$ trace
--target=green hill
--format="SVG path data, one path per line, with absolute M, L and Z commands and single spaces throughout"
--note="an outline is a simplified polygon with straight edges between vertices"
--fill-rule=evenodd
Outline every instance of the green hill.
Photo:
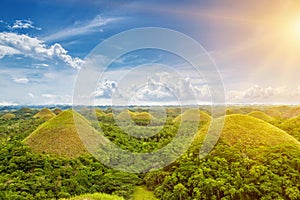
M 267 122 L 271 122 L 274 121 L 274 118 L 261 111 L 253 111 L 248 114 L 248 115 L 259 119 L 263 120 Z
M 129 110 L 124 110 L 116 116 L 116 119 L 123 120 L 133 119 L 134 120 L 150 120 L 155 118 L 149 113 L 147 112 L 133 112 Z
M 195 109 L 189 109 L 184 112 L 176 117 L 173 121 L 173 122 L 178 123 L 182 122 L 180 121 L 202 121 L 207 122 L 211 120 L 211 116 L 206 113 L 202 111 Z M 200 120 L 199 119 L 200 116 Z
M 284 130 L 289 134 L 296 138 L 299 142 L 300 140 L 300 114 L 299 116 L 286 120 L 285 122 L 278 126 L 280 127 L 280 128 Z
M 5 119 L 7 120 L 16 118 L 16 115 L 12 113 L 7 113 L 5 114 L 0 118 Z
M 248 152 L 255 149 L 255 150 L 266 147 L 272 147 L 278 145 L 292 145 L 300 149 L 300 143 L 293 137 L 284 131 L 264 121 L 250 116 L 239 114 L 226 115 L 223 128 L 218 142 L 226 144 L 229 146 L 233 146 L 237 148 L 242 152 Z M 195 139 L 194 144 L 198 150 L 200 145 L 203 141 L 208 130 L 208 126 L 204 126 L 199 132 Z M 222 120 L 220 119 L 216 119 L 216 124 Z M 210 130 L 214 130 L 213 126 Z
M 29 108 L 25 107 L 22 108 L 17 111 L 19 113 L 29 113 L 33 112 L 33 110 Z
M 47 121 L 41 125 L 23 141 L 33 149 L 34 152 L 43 153 L 55 154 L 61 156 L 74 157 L 88 152 L 80 138 L 78 134 L 77 129 L 84 134 L 85 140 L 84 142 L 91 148 L 95 147 L 95 145 L 100 144 L 93 137 L 97 132 L 91 125 L 89 121 L 88 121 L 79 114 L 71 110 L 67 110 L 62 112 L 58 115 Z M 74 120 L 75 120 L 78 126 L 76 126 Z
M 100 109 L 99 108 L 95 108 L 95 112 L 97 117 L 101 117 L 106 116 L 106 113 Z
M 43 108 L 42 110 L 37 113 L 32 117 L 36 118 L 45 119 L 45 120 L 50 119 L 55 116 L 57 115 L 55 114 L 50 110 L 47 108 Z
M 134 113 L 132 111 L 128 110 L 123 110 L 123 111 L 119 113 L 116 117 L 117 120 L 127 120 L 131 119 L 134 115 Z

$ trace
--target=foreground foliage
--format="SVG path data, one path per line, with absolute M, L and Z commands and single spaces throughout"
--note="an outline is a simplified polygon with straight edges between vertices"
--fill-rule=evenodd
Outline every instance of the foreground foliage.
M 17 140 L 12 140 L 4 144 L 2 143 L 0 147 L 0 199 L 47 199 L 68 198 L 72 196 L 87 193 L 101 192 L 121 196 L 128 198 L 132 195 L 134 188 L 140 181 L 137 175 L 117 171 L 106 167 L 88 155 L 84 155 L 77 158 L 54 157 L 49 155 L 31 153 L 30 149 Z

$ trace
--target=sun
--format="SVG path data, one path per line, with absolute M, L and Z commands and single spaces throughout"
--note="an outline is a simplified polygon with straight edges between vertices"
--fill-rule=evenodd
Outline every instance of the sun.
M 293 17 L 288 24 L 287 30 L 285 31 L 287 31 L 287 35 L 288 39 L 292 42 L 295 42 L 295 45 L 300 45 L 300 16 L 296 16 L 298 17 Z
M 300 41 L 300 17 L 298 18 L 294 21 L 294 29 L 295 33 L 294 33 L 297 39 L 298 38 Z

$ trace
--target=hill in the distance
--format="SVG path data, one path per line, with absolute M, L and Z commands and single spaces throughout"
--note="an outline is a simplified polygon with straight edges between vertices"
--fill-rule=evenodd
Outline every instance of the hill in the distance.
M 259 119 L 263 120 L 267 122 L 271 122 L 275 120 L 274 118 L 261 111 L 253 111 L 248 114 L 248 115 Z
M 299 116 L 289 119 L 284 122 L 280 125 L 279 126 L 280 128 L 284 130 L 288 133 L 294 137 L 299 141 L 300 141 L 300 114 Z
M 43 119 L 45 120 L 50 119 L 55 116 L 56 116 L 56 114 L 52 112 L 52 111 L 47 108 L 44 108 L 41 110 L 32 117 L 36 118 Z
M 300 107 L 296 106 L 298 107 L 293 107 L 291 108 L 286 112 L 282 115 L 282 118 L 289 119 L 287 118 L 292 118 L 297 116 L 300 115 Z
M 53 113 L 57 115 L 61 113 L 63 111 L 59 108 L 55 108 L 53 111 Z
M 0 118 L 3 119 L 7 120 L 16 118 L 16 115 L 12 113 L 7 113 L 5 114 Z
M 84 133 L 85 140 L 85 144 L 92 147 L 98 141 L 94 141 L 93 134 L 98 134 L 96 130 L 92 127 L 89 121 L 88 121 L 79 114 L 72 110 L 67 110 L 60 113 L 59 115 L 52 118 L 41 125 L 32 133 L 24 140 L 25 144 L 32 148 L 33 151 L 39 153 L 46 153 L 53 154 L 61 156 L 74 157 L 88 152 L 83 142 L 80 138 L 77 131 L 78 130 Z M 76 121 L 77 125 L 76 127 L 74 120 Z
M 211 116 L 206 113 L 197 109 L 189 109 L 187 110 L 176 117 L 172 122 L 179 123 L 182 121 L 202 121 L 207 122 L 211 120 Z

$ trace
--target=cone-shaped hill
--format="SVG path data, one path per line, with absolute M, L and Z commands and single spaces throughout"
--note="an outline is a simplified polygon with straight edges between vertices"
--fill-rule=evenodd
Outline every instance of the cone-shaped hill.
M 210 115 L 209 115 L 206 113 L 197 109 L 189 109 L 177 116 L 172 122 L 179 123 L 182 121 L 196 121 L 209 122 L 211 119 Z M 200 121 L 199 119 L 200 117 Z
M 248 114 L 248 115 L 262 120 L 267 122 L 271 122 L 274 121 L 274 118 L 261 111 L 253 111 Z
M 252 155 L 251 150 L 262 150 L 262 151 L 266 148 L 273 147 L 277 145 L 290 145 L 300 150 L 300 143 L 293 137 L 284 131 L 264 121 L 250 116 L 239 114 L 234 114 L 225 116 L 225 121 L 218 143 L 222 143 L 232 147 L 236 147 L 241 152 L 247 153 L 251 157 L 255 157 L 256 155 Z M 195 140 L 193 146 L 199 151 L 199 147 L 203 141 L 204 138 L 207 133 L 208 126 L 201 128 Z M 218 124 L 218 121 L 222 121 L 220 119 L 216 119 L 216 124 Z M 210 130 L 214 130 L 213 126 Z M 195 151 L 195 149 L 192 150 Z M 260 153 L 263 154 L 263 152 Z
M 42 110 L 37 113 L 32 117 L 36 118 L 45 119 L 45 120 L 50 119 L 55 116 L 56 116 L 56 114 L 52 112 L 52 111 L 47 108 L 43 108 Z
M 93 146 L 94 142 L 92 136 L 98 132 L 91 126 L 90 122 L 83 117 L 79 114 L 72 110 L 67 110 L 60 113 L 59 115 L 52 118 L 41 125 L 32 133 L 24 140 L 25 144 L 32 148 L 33 151 L 39 153 L 47 153 L 62 156 L 72 157 L 80 155 L 88 152 L 78 134 L 77 130 L 84 131 L 85 137 L 85 144 L 90 144 L 90 146 Z M 77 127 L 75 124 L 74 119 L 76 121 Z M 91 138 L 88 137 L 91 136 Z
M 285 122 L 280 125 L 278 126 L 289 134 L 296 138 L 299 142 L 300 140 L 300 114 L 299 116 L 286 120 Z
M 116 119 L 121 120 L 126 120 L 130 119 L 137 120 L 148 120 L 155 119 L 155 117 L 153 117 L 150 113 L 146 112 L 133 112 L 129 110 L 124 110 L 116 116 Z
M 4 114 L 1 118 L 2 119 L 6 119 L 7 120 L 16 118 L 16 115 L 12 113 L 8 113 Z
M 134 113 L 132 111 L 128 110 L 123 110 L 123 111 L 119 113 L 116 117 L 117 120 L 127 120 L 131 119 L 134 115 Z

